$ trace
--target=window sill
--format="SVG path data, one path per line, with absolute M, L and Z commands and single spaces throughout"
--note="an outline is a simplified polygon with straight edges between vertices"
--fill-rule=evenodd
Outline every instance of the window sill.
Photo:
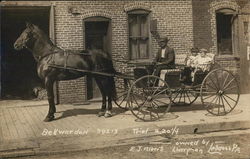
M 231 55 L 217 55 L 216 57 L 215 55 L 215 60 L 220 61 L 228 60 L 232 60 L 239 61 L 240 59 L 240 57 L 239 56 Z

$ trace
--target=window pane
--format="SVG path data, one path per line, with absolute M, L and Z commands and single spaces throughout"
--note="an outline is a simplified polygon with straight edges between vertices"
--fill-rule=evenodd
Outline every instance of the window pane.
M 137 40 L 130 39 L 130 55 L 131 59 L 138 59 L 139 57 L 139 51 L 138 53 L 139 50 L 138 49 Z
M 139 46 L 140 49 L 140 58 L 148 58 L 148 40 L 140 40 L 140 45 L 139 43 L 140 47 Z
M 139 36 L 139 26 L 138 22 L 137 15 L 133 15 L 129 16 L 129 35 L 134 37 Z
M 147 17 L 148 16 L 144 15 L 139 17 L 141 17 L 141 22 L 140 27 L 141 25 L 141 36 L 144 37 L 148 37 L 148 24 Z

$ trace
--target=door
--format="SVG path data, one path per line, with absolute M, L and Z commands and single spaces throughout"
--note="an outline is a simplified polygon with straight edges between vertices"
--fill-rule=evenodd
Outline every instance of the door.
M 85 48 L 88 49 L 94 49 L 92 48 L 100 49 L 104 50 L 106 52 L 111 53 L 111 26 L 110 19 L 109 19 L 102 17 L 90 17 L 92 18 L 88 18 L 83 21 L 83 24 L 85 32 Z M 87 99 L 99 98 L 101 95 L 100 91 L 95 81 L 91 76 L 87 77 Z
M 239 15 L 239 24 L 240 42 L 240 80 L 241 93 L 250 93 L 250 16 L 249 14 L 247 15 Z

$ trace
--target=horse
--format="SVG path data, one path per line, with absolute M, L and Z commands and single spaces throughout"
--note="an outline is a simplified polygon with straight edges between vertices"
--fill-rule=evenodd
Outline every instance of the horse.
M 112 115 L 112 100 L 114 100 L 116 96 L 116 91 L 115 87 L 114 76 L 106 76 L 99 74 L 95 74 L 91 73 L 92 71 L 105 73 L 109 75 L 110 74 L 115 74 L 116 72 L 113 66 L 112 59 L 109 53 L 103 51 L 99 49 L 94 49 L 78 51 L 67 51 L 60 48 L 53 44 L 47 35 L 37 26 L 31 23 L 27 22 L 25 30 L 21 34 L 17 39 L 14 44 L 14 49 L 19 50 L 26 48 L 28 50 L 32 53 L 34 58 L 37 62 L 37 71 L 38 75 L 44 83 L 47 93 L 49 108 L 48 113 L 44 120 L 46 123 L 55 119 L 54 113 L 56 112 L 54 97 L 53 85 L 55 81 L 76 79 L 77 78 L 88 75 L 92 76 L 95 80 L 100 90 L 102 97 L 102 104 L 101 109 L 98 113 L 98 116 L 111 117 Z M 66 69 L 68 68 L 75 68 L 73 69 Z M 82 71 L 76 71 L 78 70 L 84 70 Z M 52 67 L 57 66 L 59 67 Z

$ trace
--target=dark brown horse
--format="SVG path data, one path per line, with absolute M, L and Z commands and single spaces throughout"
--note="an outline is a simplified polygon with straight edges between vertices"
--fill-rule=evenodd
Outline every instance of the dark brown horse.
M 100 116 L 111 117 L 112 100 L 115 96 L 115 87 L 114 78 L 111 76 L 105 76 L 97 74 L 92 74 L 91 71 L 101 72 L 111 74 L 115 74 L 111 58 L 109 54 L 97 49 L 79 52 L 65 51 L 56 46 L 51 42 L 46 34 L 35 25 L 30 23 L 26 23 L 26 28 L 19 37 L 14 44 L 14 49 L 19 50 L 25 48 L 32 52 L 34 57 L 37 62 L 37 71 L 38 75 L 44 82 L 47 93 L 49 105 L 49 110 L 47 115 L 44 121 L 50 121 L 54 119 L 54 114 L 56 111 L 54 100 L 53 85 L 55 81 L 64 80 L 68 80 L 78 78 L 86 75 L 90 75 L 95 79 L 98 86 L 101 92 L 102 96 L 102 104 L 101 111 L 97 114 Z M 73 70 L 76 69 L 85 70 L 86 72 L 79 71 Z M 108 98 L 108 105 L 106 108 L 107 96 Z M 59 66 L 57 68 L 49 66 L 51 65 L 55 66 Z M 63 68 L 75 68 L 73 69 L 65 69 Z

